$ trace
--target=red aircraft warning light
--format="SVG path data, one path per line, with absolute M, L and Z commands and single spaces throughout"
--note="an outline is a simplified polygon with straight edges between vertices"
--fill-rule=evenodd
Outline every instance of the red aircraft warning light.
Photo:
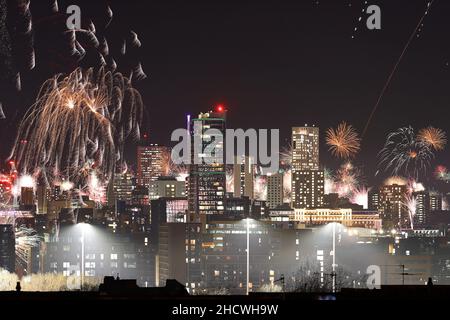
M 225 108 L 223 104 L 218 104 L 216 107 L 216 111 L 220 113 L 224 112 L 225 110 Z

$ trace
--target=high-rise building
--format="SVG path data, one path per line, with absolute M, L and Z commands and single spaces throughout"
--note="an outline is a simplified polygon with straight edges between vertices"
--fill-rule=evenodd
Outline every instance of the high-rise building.
M 23 206 L 33 206 L 34 204 L 34 191 L 33 187 L 22 187 L 21 190 L 20 205 Z
M 415 229 L 417 227 L 424 227 L 428 221 L 428 217 L 430 210 L 430 196 L 428 192 L 424 191 L 420 191 L 418 192 L 414 192 L 413 195 L 415 202 L 410 205 L 415 205 L 414 225 Z
M 114 177 L 113 182 L 113 186 L 112 203 L 110 200 L 109 202 L 114 204 L 117 201 L 123 201 L 129 204 L 132 202 L 133 196 L 133 191 L 135 188 L 135 180 L 134 176 L 130 173 L 117 173 Z
M 168 163 L 170 154 L 169 147 L 161 146 L 154 144 L 143 146 L 137 146 L 137 184 L 149 188 L 152 181 L 156 180 L 161 176 L 168 176 Z
M 217 110 L 199 114 L 199 116 L 189 121 L 190 127 L 188 129 L 191 134 L 191 163 L 189 167 L 188 194 L 190 221 L 200 221 L 200 218 L 213 214 L 223 214 L 225 209 L 226 178 L 225 167 L 225 141 L 219 142 L 209 156 L 204 153 L 205 148 L 211 143 L 211 136 L 205 132 L 209 129 L 217 130 L 224 135 L 226 128 L 226 112 L 221 108 Z
M 430 204 L 429 204 L 431 213 L 432 212 L 441 211 L 442 209 L 442 194 L 435 192 L 431 192 L 429 196 L 429 198 Z
M 292 208 L 319 208 L 323 206 L 324 186 L 324 171 L 319 169 L 319 128 L 306 126 L 304 127 L 296 127 L 292 128 L 292 180 L 291 184 L 292 188 Z
M 175 279 L 186 286 L 187 290 L 192 293 L 196 293 L 200 286 L 202 277 L 200 256 L 202 243 L 201 240 L 201 227 L 199 223 L 165 223 L 160 226 L 158 245 L 158 255 L 156 260 L 157 276 L 157 285 L 164 286 L 167 279 Z
M 379 206 L 378 210 L 381 214 L 383 222 L 383 227 L 388 229 L 393 228 L 400 228 L 404 227 L 406 228 L 410 227 L 411 223 L 407 207 L 404 205 L 407 194 L 407 186 L 405 185 L 392 184 L 383 186 L 380 189 Z
M 238 164 L 238 157 L 235 157 L 235 162 L 233 167 L 234 189 L 234 197 L 238 198 L 242 196 L 248 197 L 250 199 L 254 199 L 254 165 L 252 159 L 248 156 L 244 156 L 246 157 L 241 157 L 242 161 Z
M 283 205 L 284 192 L 283 185 L 283 174 L 279 173 L 275 173 L 277 174 L 268 175 L 267 180 L 267 202 L 269 209 L 273 209 L 282 205 Z
M 368 209 L 371 210 L 378 210 L 380 205 L 380 194 L 378 189 L 374 190 L 370 190 L 368 193 Z
M 293 171 L 308 170 L 319 170 L 319 128 L 315 127 L 292 127 L 292 167 Z
M 309 208 L 319 208 L 323 207 L 324 201 L 324 170 L 303 170 L 299 171 L 293 172 L 292 179 L 292 204 L 293 208 Z
M 179 181 L 172 177 L 160 177 L 155 181 L 151 182 L 149 192 L 150 196 L 150 200 L 154 200 L 162 197 L 169 198 L 182 197 L 186 197 L 186 183 L 183 181 Z
M 48 204 L 51 200 L 52 202 L 52 190 L 46 186 L 44 185 L 39 185 L 36 190 L 36 194 L 38 211 L 39 214 L 47 214 Z

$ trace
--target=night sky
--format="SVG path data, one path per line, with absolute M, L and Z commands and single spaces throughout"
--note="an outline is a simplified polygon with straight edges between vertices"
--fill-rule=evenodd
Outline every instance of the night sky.
M 344 120 L 351 124 L 361 133 L 372 109 L 394 65 L 427 6 L 426 0 L 367 1 L 382 8 L 382 30 L 369 31 L 364 25 L 368 15 L 360 12 L 366 6 L 363 1 L 301 1 L 129 1 L 107 1 L 114 13 L 113 22 L 105 32 L 112 47 L 130 30 L 135 30 L 142 42 L 141 51 L 132 53 L 131 59 L 141 61 L 148 78 L 134 83 L 143 96 L 148 113 L 145 126 L 152 142 L 168 145 L 172 130 L 185 125 L 185 115 L 208 110 L 218 102 L 228 106 L 228 128 L 280 128 L 282 146 L 290 139 L 290 127 L 313 123 L 321 128 L 321 163 L 335 169 L 341 162 L 331 156 L 323 142 L 325 130 Z M 424 20 L 419 37 L 415 37 L 404 56 L 380 104 L 362 144 L 362 149 L 354 162 L 362 167 L 370 184 L 376 171 L 376 156 L 389 132 L 407 124 L 417 128 L 432 125 L 449 132 L 450 80 L 450 1 L 436 0 Z M 55 73 L 71 71 L 76 66 L 65 54 L 63 41 L 54 40 L 65 17 L 54 18 L 46 9 L 46 1 L 32 1 L 35 22 L 36 68 L 23 76 L 23 91 L 17 94 L 3 85 L 0 93 L 8 119 L 0 121 L 0 156 L 3 160 L 9 151 L 20 117 L 33 100 L 42 81 Z M 104 13 L 105 1 L 72 1 L 58 1 L 61 12 L 69 4 L 80 4 L 82 11 L 82 21 L 100 19 Z M 438 153 L 433 165 L 441 164 L 450 165 L 448 150 Z M 128 61 L 123 61 L 118 67 L 126 69 Z

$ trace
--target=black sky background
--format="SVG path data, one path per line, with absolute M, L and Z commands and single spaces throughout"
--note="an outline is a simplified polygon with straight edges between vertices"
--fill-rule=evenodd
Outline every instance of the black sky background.
M 149 78 L 134 84 L 142 94 L 149 113 L 145 125 L 151 142 L 168 144 L 172 130 L 185 126 L 185 115 L 208 110 L 218 102 L 228 106 L 228 128 L 280 128 L 282 146 L 290 139 L 290 127 L 313 123 L 321 128 L 321 162 L 328 167 L 335 168 L 341 163 L 330 155 L 324 143 L 325 130 L 344 120 L 361 132 L 386 80 L 411 33 L 426 9 L 427 0 L 367 1 L 382 8 L 382 30 L 370 31 L 365 28 L 366 14 L 361 14 L 365 1 L 229 1 L 107 1 L 114 12 L 114 19 L 108 31 L 109 41 L 121 41 L 121 37 L 131 29 L 138 33 L 143 45 L 139 53 L 134 54 L 133 59 L 140 59 Z M 419 38 L 414 39 L 397 70 L 362 143 L 362 149 L 354 162 L 362 167 L 369 183 L 375 183 L 374 175 L 377 169 L 376 155 L 381 148 L 388 133 L 402 126 L 411 125 L 418 129 L 431 125 L 450 131 L 449 119 L 450 93 L 450 1 L 436 0 L 426 18 Z M 37 56 L 37 69 L 24 76 L 24 91 L 18 95 L 12 90 L 1 92 L 8 118 L 0 121 L 0 156 L 3 160 L 8 154 L 20 117 L 33 100 L 42 81 L 53 73 L 70 71 L 72 64 L 53 61 L 60 46 L 45 35 L 48 30 L 36 24 L 36 43 L 45 53 Z M 80 4 L 83 18 L 101 16 L 104 11 L 105 1 L 59 1 L 61 11 L 69 4 Z M 433 166 L 439 164 L 450 165 L 448 149 L 438 154 Z M 47 14 L 40 1 L 32 1 L 32 9 L 43 16 Z M 134 160 L 133 148 L 128 147 L 129 160 Z M 354 26 L 358 26 L 358 32 L 353 33 Z M 377 180 L 387 176 L 383 173 Z

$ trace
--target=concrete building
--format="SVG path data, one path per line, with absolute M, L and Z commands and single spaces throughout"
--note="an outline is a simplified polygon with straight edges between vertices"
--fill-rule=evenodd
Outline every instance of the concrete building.
M 225 210 L 226 177 L 225 168 L 225 142 L 223 141 L 217 145 L 213 153 L 205 159 L 204 149 L 210 144 L 211 137 L 205 132 L 210 129 L 218 130 L 224 135 L 226 127 L 226 111 L 222 109 L 217 110 L 199 114 L 197 118 L 189 119 L 189 123 L 192 140 L 191 147 L 191 165 L 189 166 L 188 193 L 190 221 L 195 222 L 206 219 L 206 215 L 220 214 L 224 214 Z
M 282 173 L 275 173 L 277 174 L 269 175 L 267 177 L 267 202 L 269 209 L 273 209 L 279 206 L 283 205 L 284 194 L 283 175 Z
M 141 186 L 150 187 L 151 182 L 157 180 L 161 176 L 166 176 L 169 174 L 168 169 L 168 163 L 170 160 L 170 149 L 164 146 L 160 146 L 156 144 L 149 144 L 151 145 L 139 146 L 137 148 L 137 184 Z
M 179 181 L 172 177 L 167 177 L 163 176 L 165 177 L 160 177 L 156 180 L 151 182 L 149 189 L 150 200 L 154 200 L 162 197 L 167 198 L 178 198 L 187 196 L 186 191 L 186 183 L 183 181 Z

